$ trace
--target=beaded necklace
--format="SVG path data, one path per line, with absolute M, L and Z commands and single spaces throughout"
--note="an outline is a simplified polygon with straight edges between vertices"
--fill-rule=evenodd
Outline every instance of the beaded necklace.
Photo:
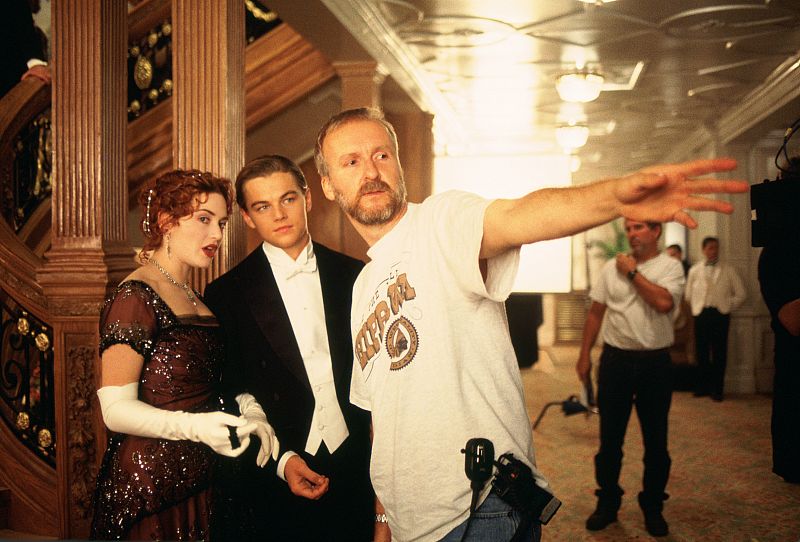
M 196 297 L 189 286 L 188 281 L 181 283 L 177 281 L 170 275 L 168 271 L 161 266 L 155 258 L 150 258 L 149 260 L 157 269 L 161 274 L 165 276 L 168 281 L 177 287 L 181 288 L 185 293 L 189 301 L 196 307 L 197 305 L 196 301 Z

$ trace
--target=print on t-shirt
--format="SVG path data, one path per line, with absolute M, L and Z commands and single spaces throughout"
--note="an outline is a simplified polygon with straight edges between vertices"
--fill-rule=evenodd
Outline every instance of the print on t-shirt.
M 360 327 L 354 341 L 354 351 L 362 370 L 378 355 L 383 344 L 390 359 L 390 370 L 398 370 L 404 368 L 414 359 L 419 345 L 419 339 L 415 328 L 409 320 L 400 314 L 403 303 L 416 297 L 416 291 L 409 282 L 405 273 L 397 275 L 392 273 L 389 279 L 383 281 L 373 297 L 369 315 Z M 388 284 L 384 291 L 382 287 Z

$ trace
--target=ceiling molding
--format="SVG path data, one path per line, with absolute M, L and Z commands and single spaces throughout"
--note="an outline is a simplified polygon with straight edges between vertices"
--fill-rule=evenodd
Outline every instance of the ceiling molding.
M 741 100 L 739 104 L 727 110 L 720 119 L 717 125 L 720 138 L 724 144 L 730 143 L 760 123 L 792 101 L 800 98 L 800 55 L 794 55 L 780 65 L 766 82 L 755 89 Z
M 688 156 L 697 155 L 696 151 L 714 142 L 715 132 L 718 142 L 724 145 L 731 145 L 748 132 L 792 101 L 800 98 L 800 55 L 795 55 L 779 66 L 768 80 L 742 99 L 738 104 L 728 109 L 716 124 L 713 132 L 705 126 L 697 129 L 679 144 L 674 146 L 669 155 L 669 160 L 681 160 Z
M 320 0 L 346 28 L 351 29 L 352 35 L 369 54 L 379 62 L 386 71 L 423 111 L 435 114 L 437 121 L 446 132 L 456 140 L 463 138 L 464 129 L 455 112 L 409 47 L 397 34 L 384 18 L 378 5 L 368 0 Z

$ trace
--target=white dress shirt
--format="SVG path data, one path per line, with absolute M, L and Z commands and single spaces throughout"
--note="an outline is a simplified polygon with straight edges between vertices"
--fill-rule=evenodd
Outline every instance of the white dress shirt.
M 730 265 L 720 262 L 708 265 L 703 261 L 692 266 L 688 273 L 685 296 L 690 305 L 693 316 L 698 316 L 704 308 L 716 308 L 721 314 L 728 314 L 737 308 L 745 301 L 746 291 L 740 277 Z
M 263 242 L 263 249 L 271 266 L 304 363 L 315 401 L 315 408 L 305 449 L 307 453 L 314 455 L 323 441 L 331 453 L 339 447 L 349 434 L 342 412 L 337 399 L 328 340 L 321 286 L 312 242 L 310 241 L 295 261 L 282 249 Z M 283 480 L 286 461 L 296 452 L 288 451 L 282 455 L 278 464 L 278 474 Z

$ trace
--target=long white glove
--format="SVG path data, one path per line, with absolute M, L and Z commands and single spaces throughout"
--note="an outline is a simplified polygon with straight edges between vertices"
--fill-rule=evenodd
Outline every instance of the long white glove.
M 257 400 L 249 393 L 238 394 L 235 399 L 239 405 L 241 415 L 249 422 L 256 424 L 255 432 L 261 443 L 259 452 L 257 456 L 257 465 L 263 468 L 268 462 L 270 455 L 277 461 L 280 447 L 279 442 L 275 434 L 274 430 L 268 422 L 266 415 Z
M 97 390 L 104 421 L 107 427 L 113 431 L 142 437 L 161 438 L 172 440 L 188 440 L 205 443 L 217 453 L 229 457 L 236 457 L 245 451 L 249 444 L 251 433 L 256 430 L 256 424 L 250 423 L 243 417 L 238 417 L 219 411 L 204 413 L 190 413 L 182 411 L 171 411 L 157 408 L 138 399 L 138 383 L 134 382 L 123 386 L 105 386 Z M 228 426 L 233 426 L 241 444 L 236 450 L 232 448 L 231 435 Z

